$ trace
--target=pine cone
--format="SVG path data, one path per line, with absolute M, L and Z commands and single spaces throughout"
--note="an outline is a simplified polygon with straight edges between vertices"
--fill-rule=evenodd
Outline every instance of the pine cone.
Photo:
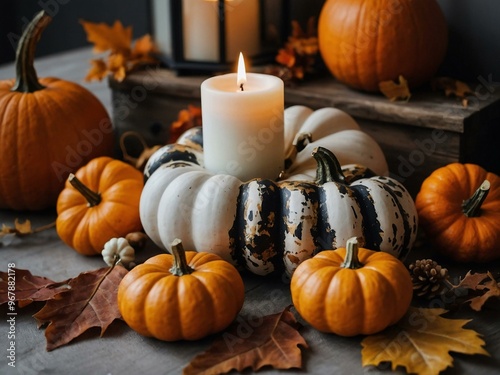
M 445 281 L 447 281 L 449 277 L 447 269 L 442 267 L 434 261 L 430 259 L 424 259 L 422 260 L 418 260 L 409 265 L 410 274 L 412 279 L 414 293 L 419 297 L 431 299 L 443 293 L 447 288 Z

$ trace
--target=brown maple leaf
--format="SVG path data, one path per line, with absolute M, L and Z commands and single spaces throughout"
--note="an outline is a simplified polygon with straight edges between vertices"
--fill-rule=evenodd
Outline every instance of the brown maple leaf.
M 409 89 L 407 80 L 403 76 L 399 76 L 399 82 L 397 83 L 391 80 L 387 81 L 383 81 L 379 83 L 379 89 L 383 95 L 387 97 L 391 101 L 395 101 L 399 99 L 406 101 L 409 101 L 411 94 Z
M 481 290 L 486 292 L 479 296 L 470 299 L 465 302 L 469 302 L 472 309 L 476 311 L 480 311 L 487 300 L 493 297 L 500 297 L 500 285 L 489 271 L 486 275 L 489 280 L 483 284 L 477 285 L 475 290 Z
M 9 301 L 17 301 L 20 308 L 24 307 L 34 301 L 46 301 L 51 299 L 56 295 L 68 289 L 67 281 L 55 282 L 45 277 L 35 276 L 28 270 L 13 268 L 8 273 L 4 272 L 0 272 L 0 305 Z M 8 286 L 9 276 L 11 277 L 11 280 L 15 280 L 15 290 L 9 294 Z M 15 299 L 10 299 L 11 295 Z
M 414 373 L 422 375 L 436 375 L 448 367 L 452 366 L 453 360 L 449 352 L 454 352 L 466 354 L 480 354 L 489 356 L 489 353 L 482 347 L 486 344 L 474 330 L 462 328 L 471 320 L 447 319 L 439 316 L 447 312 L 443 309 L 432 309 L 410 308 L 406 315 L 395 325 L 378 334 L 365 337 L 362 342 L 362 366 L 377 366 L 383 362 L 391 362 L 393 371 L 399 366 L 404 367 L 408 373 Z
M 263 317 L 261 325 L 254 327 L 244 321 L 236 322 L 218 338 L 208 350 L 194 358 L 188 366 L 183 371 L 183 375 L 198 374 L 223 374 L 233 370 L 240 371 L 250 367 L 254 372 L 264 366 L 269 365 L 277 369 L 301 368 L 302 362 L 300 346 L 307 348 L 307 344 L 303 337 L 298 333 L 299 324 L 287 306 L 283 312 Z M 249 326 L 252 330 L 250 335 L 244 339 L 237 337 L 243 323 Z
M 47 343 L 46 350 L 50 351 L 68 343 L 92 327 L 101 327 L 101 337 L 109 325 L 116 319 L 121 318 L 117 303 L 117 292 L 119 283 L 128 271 L 123 267 L 106 267 L 94 271 L 82 273 L 69 281 L 70 290 L 58 294 L 52 299 L 38 312 L 34 316 L 40 326 L 49 323 L 45 331 Z
M 468 272 L 464 278 L 462 279 L 458 285 L 453 285 L 453 289 L 461 288 L 465 288 L 473 290 L 477 290 L 480 286 L 483 281 L 489 278 L 487 273 L 477 273 L 473 274 L 471 273 L 473 272 L 469 271 Z

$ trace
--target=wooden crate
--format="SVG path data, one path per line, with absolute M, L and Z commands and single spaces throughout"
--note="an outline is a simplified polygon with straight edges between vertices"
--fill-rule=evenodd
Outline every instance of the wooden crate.
M 329 77 L 309 81 L 285 90 L 285 101 L 287 106 L 298 104 L 305 105 L 315 109 L 332 105 L 354 116 L 362 128 L 379 142 L 386 155 L 392 175 L 406 185 L 413 195 L 417 193 L 423 179 L 436 168 L 455 161 L 476 163 L 500 175 L 500 153 L 497 148 L 500 144 L 500 89 L 483 78 L 471 86 L 478 95 L 470 98 L 468 107 L 464 108 L 456 98 L 447 98 L 442 93 L 423 90 L 413 92 L 410 102 L 391 102 L 382 96 L 355 91 Z M 200 106 L 200 85 L 206 77 L 194 76 L 177 77 L 172 71 L 164 69 L 151 69 L 132 74 L 123 82 L 109 81 L 113 98 L 113 117 L 115 126 L 120 134 L 128 130 L 140 131 L 150 144 L 160 144 L 166 141 L 170 124 L 177 118 L 177 112 L 191 104 Z

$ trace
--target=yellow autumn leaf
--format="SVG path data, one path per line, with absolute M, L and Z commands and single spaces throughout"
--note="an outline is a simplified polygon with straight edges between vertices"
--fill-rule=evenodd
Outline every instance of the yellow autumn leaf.
M 453 364 L 453 359 L 448 352 L 454 352 L 466 354 L 480 354 L 489 356 L 489 354 L 483 347 L 485 343 L 474 330 L 462 328 L 471 320 L 448 319 L 439 316 L 447 312 L 443 309 L 410 308 L 406 315 L 395 325 L 379 334 L 366 337 L 362 342 L 362 365 L 367 366 L 371 365 L 376 366 L 383 362 L 391 362 L 393 371 L 399 366 L 404 367 L 408 373 L 413 373 L 423 375 L 436 375 Z
M 18 234 L 20 235 L 31 234 L 32 232 L 32 228 L 30 220 L 26 220 L 22 223 L 17 219 L 15 219 L 15 228 Z
M 403 76 L 399 76 L 399 82 L 397 83 L 390 80 L 388 81 L 383 81 L 379 83 L 379 88 L 380 92 L 386 96 L 390 101 L 395 101 L 399 99 L 406 100 L 404 101 L 409 101 L 410 97 L 411 97 L 411 93 L 409 89 L 407 80 Z

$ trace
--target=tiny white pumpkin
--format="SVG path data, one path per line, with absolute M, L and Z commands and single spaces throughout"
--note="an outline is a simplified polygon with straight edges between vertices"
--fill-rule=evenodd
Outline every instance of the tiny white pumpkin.
M 119 238 L 113 238 L 106 242 L 103 249 L 101 253 L 104 261 L 109 267 L 113 266 L 118 258 L 120 259 L 120 263 L 127 269 L 135 259 L 135 251 L 134 249 L 125 238 Z

